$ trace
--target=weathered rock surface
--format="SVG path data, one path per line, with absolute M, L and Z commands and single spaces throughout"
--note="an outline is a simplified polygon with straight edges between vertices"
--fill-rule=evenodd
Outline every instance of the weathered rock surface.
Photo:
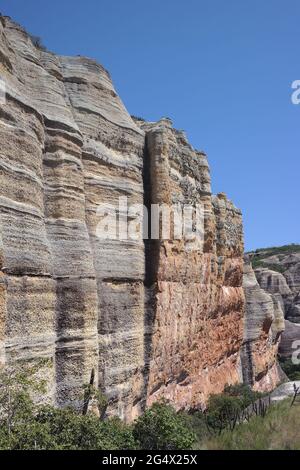
M 281 401 L 290 397 L 293 397 L 295 394 L 295 387 L 300 390 L 300 381 L 293 381 L 291 382 L 287 382 L 280 385 L 272 392 L 270 398 L 271 398 L 271 402 L 276 402 Z M 298 402 L 298 397 L 297 400 Z
M 162 397 L 170 398 L 179 407 L 196 407 L 201 403 L 205 403 L 209 394 L 222 391 L 225 384 L 239 381 L 239 351 L 242 338 L 244 297 L 242 287 L 242 264 L 243 242 L 241 214 L 223 195 L 211 196 L 210 178 L 206 155 L 193 150 L 182 133 L 174 130 L 168 120 L 163 120 L 158 123 L 145 123 L 141 125 L 147 136 L 147 159 L 149 163 L 148 171 L 151 184 L 150 198 L 152 204 L 202 204 L 205 210 L 203 246 L 198 249 L 187 250 L 187 241 L 181 240 L 150 242 L 147 247 L 152 268 L 146 283 L 148 304 L 152 306 L 147 311 L 147 324 L 149 351 L 149 375 L 147 379 L 147 403 Z
M 273 390 L 283 377 L 282 372 L 278 364 L 277 359 L 278 349 L 281 335 L 285 328 L 284 319 L 284 313 L 281 304 L 281 300 L 279 294 L 270 294 L 261 288 L 257 280 L 251 265 L 249 256 L 245 256 L 244 275 L 244 280 L 243 282 L 246 300 L 246 306 L 244 336 L 244 340 L 241 353 L 242 363 L 242 368 L 245 382 L 251 384 L 255 389 L 267 391 Z
M 276 295 L 282 307 L 286 321 L 285 324 L 285 330 L 282 334 L 279 349 L 280 355 L 287 358 L 291 357 L 294 351 L 293 346 L 294 341 L 300 341 L 300 330 L 295 323 L 300 323 L 300 245 L 286 245 L 288 246 L 271 248 L 257 251 L 249 254 L 256 267 L 255 274 L 261 288 L 272 295 Z
M 109 399 L 108 412 L 132 420 L 148 404 L 163 397 L 171 400 L 177 408 L 203 407 L 210 393 L 221 392 L 225 385 L 242 380 L 240 348 L 243 341 L 244 295 L 242 286 L 243 266 L 243 239 L 241 214 L 223 193 L 212 197 L 206 154 L 193 150 L 183 133 L 175 130 L 167 118 L 155 123 L 147 123 L 131 118 L 114 89 L 108 72 L 93 60 L 80 57 L 60 57 L 35 47 L 27 33 L 8 18 L 0 17 L 0 74 L 6 85 L 6 103 L 0 106 L 0 354 L 2 362 L 43 360 L 39 373 L 48 379 L 47 399 L 59 405 L 79 406 L 83 384 L 88 382 L 94 368 L 96 383 Z M 118 205 L 121 197 L 126 197 L 128 206 L 159 204 L 173 205 L 198 204 L 204 208 L 203 235 L 196 234 L 194 238 L 145 240 L 140 237 L 107 239 L 98 236 L 97 228 L 103 216 L 98 210 L 100 205 L 109 211 L 116 206 L 120 222 L 127 216 L 126 210 Z M 269 376 L 273 369 L 277 338 L 282 328 L 280 307 L 266 293 L 265 310 L 256 323 L 246 327 L 243 346 L 253 344 L 250 354 L 256 367 L 253 377 L 261 385 L 261 374 Z M 140 214 L 130 213 L 130 222 L 135 233 L 141 220 Z
M 104 243 L 96 237 L 97 209 L 99 203 L 112 203 L 121 195 L 126 194 L 130 202 L 143 202 L 143 184 L 142 177 L 144 142 L 144 133 L 133 122 L 114 90 L 109 75 L 100 65 L 89 59 L 61 57 L 36 49 L 27 34 L 17 25 L 5 18 L 1 18 L 1 74 L 6 86 L 6 104 L 1 107 L 0 195 L 2 251 L 5 292 L 0 301 L 4 303 L 5 361 L 47 359 L 44 372 L 49 378 L 49 398 L 60 404 L 76 404 L 82 393 L 82 385 L 87 382 L 94 367 L 99 383 L 122 415 L 126 406 L 134 402 L 143 385 L 144 279 L 144 246 L 142 241 L 133 243 L 115 241 Z
M 300 323 L 300 245 L 288 245 L 283 247 L 271 248 L 254 252 L 249 254 L 256 266 L 255 272 L 259 283 L 264 290 L 271 293 L 276 293 L 280 295 L 284 309 L 286 318 L 291 321 L 296 323 Z
M 285 320 L 285 330 L 280 342 L 279 353 L 282 358 L 291 358 L 295 353 L 297 359 L 300 359 L 299 355 L 300 347 L 300 325 L 289 321 L 290 320 Z

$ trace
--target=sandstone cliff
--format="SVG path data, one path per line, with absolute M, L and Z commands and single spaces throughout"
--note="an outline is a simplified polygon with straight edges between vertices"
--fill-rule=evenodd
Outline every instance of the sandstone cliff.
M 300 245 L 293 245 L 258 250 L 249 254 L 254 264 L 256 276 L 261 287 L 269 293 L 275 293 L 279 295 L 287 319 L 295 323 L 300 323 Z
M 264 336 L 253 352 L 247 349 L 248 358 L 259 351 L 267 358 L 252 379 L 260 381 L 260 369 L 269 370 L 274 364 L 275 347 L 266 348 L 265 342 L 269 336 L 270 320 L 261 319 L 253 337 L 243 333 L 244 312 L 243 273 L 243 239 L 241 214 L 223 194 L 211 195 L 210 176 L 206 155 L 193 149 L 182 132 L 175 130 L 168 118 L 152 124 L 131 118 L 114 89 L 108 72 L 93 60 L 81 57 L 60 57 L 35 47 L 27 33 L 8 18 L 0 17 L 0 72 L 6 86 L 6 102 L 0 106 L 0 341 L 2 362 L 43 360 L 39 373 L 48 381 L 47 399 L 59 405 L 79 406 L 83 384 L 88 382 L 94 368 L 96 383 L 109 399 L 108 414 L 116 414 L 129 420 L 137 416 L 146 405 L 162 397 L 172 400 L 177 408 L 203 407 L 210 393 L 221 392 L 225 385 L 241 381 L 243 375 L 240 357 L 241 345 Z M 200 204 L 204 209 L 203 240 L 122 238 L 106 239 L 97 236 L 98 208 L 116 206 L 126 196 L 128 205 L 179 204 Z M 119 208 L 118 217 L 121 221 L 128 214 Z M 141 219 L 131 213 L 131 222 L 136 225 Z M 281 324 L 277 321 L 273 336 L 280 332 Z
M 300 328 L 296 328 L 300 322 L 300 245 L 288 245 L 286 246 L 258 250 L 249 254 L 255 267 L 255 274 L 259 284 L 264 291 L 272 295 L 275 294 L 282 308 L 285 319 L 285 330 L 282 335 L 279 347 L 279 352 L 282 357 L 290 357 L 293 352 L 292 346 L 294 341 L 300 341 Z
M 281 336 L 285 328 L 284 317 L 280 296 L 275 293 L 269 294 L 260 286 L 251 265 L 249 256 L 245 256 L 244 273 L 244 280 L 243 282 L 246 300 L 244 340 L 241 352 L 242 366 L 244 381 L 253 386 L 254 389 L 262 391 L 271 391 L 284 377 L 277 360 L 278 350 Z

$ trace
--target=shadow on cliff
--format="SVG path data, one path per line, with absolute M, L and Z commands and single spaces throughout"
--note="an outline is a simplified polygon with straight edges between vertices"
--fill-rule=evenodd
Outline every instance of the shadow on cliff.
M 146 137 L 146 143 L 143 158 L 143 174 L 144 196 L 144 205 L 148 210 L 148 232 L 149 238 L 144 240 L 145 248 L 145 275 L 144 286 L 145 290 L 144 305 L 144 390 L 142 408 L 145 409 L 148 396 L 152 393 L 149 389 L 150 381 L 150 366 L 153 353 L 153 340 L 157 307 L 157 286 L 160 251 L 160 240 L 151 240 L 151 206 L 153 199 L 152 189 L 153 187 L 151 173 L 151 157 L 148 148 L 147 135 Z

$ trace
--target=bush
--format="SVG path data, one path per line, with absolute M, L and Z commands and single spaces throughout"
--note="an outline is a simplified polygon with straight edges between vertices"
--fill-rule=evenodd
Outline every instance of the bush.
M 211 431 L 220 433 L 224 429 L 228 427 L 234 427 L 242 411 L 259 398 L 261 397 L 261 393 L 253 392 L 250 387 L 244 384 L 238 384 L 234 385 L 226 386 L 223 394 L 216 395 L 212 395 L 209 400 L 206 415 L 207 426 Z
M 196 436 L 190 429 L 184 416 L 180 413 L 176 413 L 173 407 L 163 402 L 159 403 L 156 403 L 150 408 L 140 417 L 136 420 L 134 427 L 133 434 L 142 449 L 151 450 L 170 450 L 191 449 L 193 444 L 196 440 Z
M 204 413 L 200 411 L 192 411 L 194 412 L 186 413 L 188 412 L 182 413 L 182 415 L 185 419 L 186 424 L 189 428 L 191 432 L 195 433 L 197 443 L 200 445 L 200 443 L 210 435 L 207 425 L 206 417 Z
M 133 437 L 132 431 L 132 427 L 125 424 L 120 420 L 116 418 L 102 422 L 97 416 L 91 414 L 85 415 L 80 415 L 71 409 L 56 409 L 52 407 L 45 407 L 40 410 L 37 416 L 37 421 L 42 424 L 46 425 L 53 439 L 55 448 L 63 450 L 114 450 L 133 449 L 137 447 Z
M 3 370 L 0 375 L 0 450 L 41 450 L 48 449 L 64 450 L 68 449 L 77 450 L 114 450 L 135 449 L 137 445 L 133 437 L 132 426 L 127 425 L 116 418 L 102 422 L 97 416 L 92 414 L 82 415 L 71 409 L 58 409 L 51 406 L 41 406 L 35 405 L 30 394 L 35 391 L 41 392 L 44 388 L 43 383 L 36 383 L 33 376 L 40 365 L 29 367 L 9 367 Z
M 272 405 L 268 410 L 265 417 L 257 416 L 253 416 L 248 422 L 237 425 L 233 431 L 225 430 L 218 436 L 208 440 L 205 444 L 205 448 L 217 450 L 300 450 L 300 435 L 299 431 L 300 423 L 300 406 L 295 406 L 291 407 L 291 399 L 287 399 L 277 404 Z
M 253 391 L 248 385 L 244 384 L 236 384 L 234 385 L 226 386 L 224 390 L 224 394 L 230 397 L 234 397 L 238 399 L 242 408 L 243 409 L 249 406 L 249 405 L 257 400 L 263 396 L 261 393 Z
M 207 424 L 210 429 L 214 432 L 220 432 L 227 427 L 230 426 L 231 422 L 236 421 L 238 417 L 242 410 L 241 404 L 238 398 L 222 395 L 215 395 L 210 398 L 209 402 L 209 406 L 207 414 Z
M 131 118 L 134 120 L 138 120 L 144 122 L 145 122 L 147 121 L 143 118 L 139 116 L 131 115 Z
M 281 367 L 285 373 L 288 377 L 290 381 L 299 381 L 300 379 L 300 364 L 293 364 L 292 360 L 290 359 L 285 359 L 281 358 L 279 362 Z
M 43 44 L 42 39 L 38 36 L 33 35 L 29 34 L 29 36 L 34 46 L 38 49 L 43 51 L 47 51 L 47 49 L 45 45 Z
M 274 255 L 285 255 L 300 252 L 300 244 L 289 244 L 291 245 L 286 245 L 279 247 L 272 247 L 268 248 L 258 249 L 251 253 L 251 261 L 253 269 L 259 268 L 260 267 L 264 267 L 269 269 L 280 273 L 284 273 L 285 267 L 278 264 L 274 264 L 268 263 L 267 257 L 268 258 Z

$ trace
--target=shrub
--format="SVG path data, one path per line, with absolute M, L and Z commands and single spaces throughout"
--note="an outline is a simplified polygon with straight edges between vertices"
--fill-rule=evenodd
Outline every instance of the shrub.
M 214 432 L 220 432 L 231 424 L 231 422 L 235 422 L 242 409 L 240 401 L 237 398 L 224 395 L 213 395 L 209 400 L 209 406 L 208 411 L 206 416 L 207 422 L 208 427 Z
M 45 45 L 43 44 L 42 39 L 38 36 L 33 35 L 29 34 L 29 36 L 34 46 L 38 49 L 43 51 L 47 51 L 47 49 Z
M 287 359 L 281 358 L 279 362 L 281 367 L 285 373 L 291 381 L 299 381 L 300 379 L 300 364 L 293 364 L 293 363 L 291 359 Z
M 163 402 L 153 404 L 135 423 L 133 432 L 135 439 L 139 442 L 140 448 L 148 450 L 168 450 L 191 449 L 193 444 L 196 440 L 196 435 L 192 432 L 187 424 L 185 417 L 181 414 L 176 412 L 173 407 Z
M 300 450 L 300 435 L 299 431 L 300 423 L 300 406 L 291 407 L 291 399 L 287 399 L 277 404 L 274 404 L 269 408 L 265 417 L 257 416 L 253 416 L 248 422 L 237 425 L 233 431 L 225 430 L 219 435 L 210 440 L 205 443 L 205 447 L 209 449 L 222 450 Z
M 223 394 L 215 395 L 211 396 L 208 403 L 208 408 L 206 412 L 206 420 L 208 428 L 213 432 L 220 432 L 227 427 L 234 428 L 242 411 L 259 398 L 261 397 L 261 393 L 253 392 L 250 387 L 244 384 L 236 384 L 234 385 L 226 386 Z
M 139 116 L 131 115 L 131 118 L 134 120 L 138 120 L 144 122 L 145 122 L 147 121 L 143 118 Z
M 224 390 L 224 393 L 226 396 L 235 397 L 239 399 L 242 409 L 246 408 L 247 407 L 252 403 L 259 399 L 262 395 L 261 393 L 253 391 L 248 385 L 244 384 L 235 384 L 233 385 L 227 385 Z
M 32 367 L 10 367 L 3 370 L 0 375 L 0 449 L 13 450 L 39 450 L 46 449 L 67 450 L 114 450 L 135 449 L 137 445 L 133 437 L 132 426 L 127 425 L 116 418 L 102 422 L 96 415 L 90 414 L 82 415 L 71 409 L 58 409 L 51 406 L 39 406 L 33 403 L 30 392 L 35 391 L 42 391 L 44 387 L 35 381 L 33 376 L 38 366 Z
M 56 409 L 52 407 L 44 407 L 39 412 L 36 420 L 40 423 L 46 424 L 53 439 L 56 448 L 63 450 L 114 450 L 133 449 L 137 447 L 133 437 L 132 431 L 132 427 L 125 424 L 120 420 L 116 418 L 102 422 L 97 416 L 91 414 L 85 415 L 80 415 L 71 409 Z

